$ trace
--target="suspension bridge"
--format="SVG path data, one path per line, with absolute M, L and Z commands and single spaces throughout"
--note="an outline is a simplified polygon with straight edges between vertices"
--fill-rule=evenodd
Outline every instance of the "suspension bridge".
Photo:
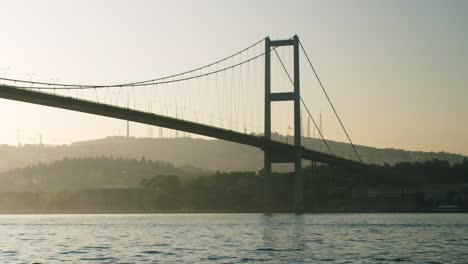
M 361 168 L 365 166 L 354 146 L 304 47 L 296 35 L 290 39 L 272 40 L 267 37 L 242 50 L 220 60 L 185 72 L 143 81 L 114 84 L 83 84 L 46 82 L 9 78 L 0 78 L 5 83 L 0 85 L 0 98 L 113 118 L 159 127 L 160 138 L 168 130 L 225 140 L 262 149 L 264 153 L 264 177 L 265 212 L 272 212 L 272 163 L 294 163 L 294 208 L 299 213 L 303 208 L 301 171 L 303 160 L 345 167 L 352 169 Z M 311 70 L 316 78 L 354 151 L 355 159 L 348 159 L 334 155 L 301 94 L 300 83 L 300 63 L 299 59 L 301 49 Z M 281 142 L 272 138 L 272 120 L 272 105 L 277 102 L 289 102 L 293 104 L 292 111 L 282 108 L 279 113 L 284 120 L 287 113 L 293 116 L 293 128 L 294 142 Z M 302 112 L 307 113 L 308 119 L 312 121 L 329 153 L 303 147 L 301 142 L 302 134 Z M 278 74 L 272 74 L 272 58 L 283 73 L 282 78 L 276 78 Z M 289 48 L 290 56 L 280 56 L 280 48 Z M 280 89 L 276 89 L 275 84 L 279 84 Z M 289 125 L 285 133 L 292 129 Z

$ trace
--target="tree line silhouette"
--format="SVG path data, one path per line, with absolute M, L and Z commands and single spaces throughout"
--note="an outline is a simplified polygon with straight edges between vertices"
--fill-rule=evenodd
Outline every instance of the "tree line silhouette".
M 367 169 L 359 171 L 351 171 L 341 168 L 326 166 L 308 167 L 303 170 L 305 211 L 315 211 L 319 208 L 326 211 L 335 210 L 328 205 L 329 200 L 344 200 L 350 202 L 354 199 L 358 203 L 363 201 L 354 197 L 353 190 L 370 189 L 375 188 L 379 190 L 385 188 L 399 195 L 398 206 L 412 198 L 414 211 L 416 207 L 429 207 L 434 206 L 425 197 L 424 192 L 431 186 L 455 186 L 458 191 L 447 191 L 443 202 L 468 209 L 468 160 L 464 159 L 462 163 L 451 164 L 446 161 L 436 160 L 412 163 L 399 163 L 393 166 L 387 165 L 371 165 Z M 228 173 L 218 172 L 209 176 L 198 177 L 182 181 L 175 175 L 162 175 L 143 180 L 140 186 L 158 193 L 159 204 L 164 209 L 222 211 L 246 211 L 257 212 L 262 210 L 263 204 L 263 176 L 261 170 L 259 173 L 251 172 L 232 172 Z M 277 211 L 288 212 L 292 210 L 293 198 L 293 173 L 273 173 L 273 182 L 274 203 Z M 375 197 L 380 198 L 381 204 L 373 205 L 375 211 L 384 210 L 389 207 L 384 203 L 395 203 L 394 199 L 387 199 L 377 193 Z M 400 210 L 408 209 L 407 205 Z M 457 201 L 452 197 L 458 197 Z
M 38 164 L 0 174 L 0 209 L 14 203 L 17 209 L 22 204 L 33 210 L 61 210 L 78 211 L 93 207 L 95 211 L 105 211 L 111 207 L 113 211 L 172 212 L 263 212 L 263 172 L 248 171 L 244 172 L 210 172 L 191 167 L 179 167 L 167 162 L 142 159 L 126 159 L 106 157 L 67 159 L 47 164 Z M 446 161 L 437 160 L 411 163 L 399 163 L 395 165 L 369 165 L 365 170 L 353 171 L 347 169 L 322 165 L 304 168 L 302 172 L 304 187 L 304 203 L 306 212 L 363 211 L 416 211 L 420 209 L 442 205 L 453 205 L 468 211 L 468 160 L 464 159 L 461 163 L 452 164 Z M 293 203 L 293 173 L 273 173 L 274 209 L 279 212 L 291 212 Z M 442 189 L 442 197 L 431 197 L 430 189 Z

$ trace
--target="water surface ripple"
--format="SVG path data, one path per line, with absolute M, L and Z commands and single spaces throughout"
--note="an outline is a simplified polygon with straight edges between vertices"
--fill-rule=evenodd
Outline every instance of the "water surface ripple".
M 409 263 L 466 263 L 468 259 L 468 214 L 319 214 L 299 215 L 281 214 L 269 216 L 258 214 L 149 214 L 145 215 L 0 215 L 0 263 L 51 263 L 65 261 L 76 263 L 276 263 L 390 263 L 394 262 Z

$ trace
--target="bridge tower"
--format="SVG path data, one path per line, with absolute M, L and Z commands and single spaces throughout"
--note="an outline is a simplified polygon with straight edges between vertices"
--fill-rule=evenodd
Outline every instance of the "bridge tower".
M 299 39 L 296 34 L 292 39 L 282 40 L 270 40 L 269 36 L 265 40 L 265 101 L 264 136 L 267 140 L 271 140 L 271 103 L 279 101 L 294 101 L 294 141 L 295 151 L 294 155 L 289 155 L 285 156 L 281 153 L 275 152 L 269 149 L 264 149 L 264 204 L 266 213 L 271 213 L 273 208 L 273 195 L 272 172 L 272 163 L 294 163 L 295 172 L 294 173 L 294 209 L 296 213 L 301 213 L 303 210 L 302 179 L 301 174 L 302 162 L 301 127 L 300 94 L 299 49 Z M 271 93 L 271 49 L 282 46 L 293 46 L 294 67 L 294 74 L 293 78 L 294 82 L 294 88 L 293 92 L 287 92 Z

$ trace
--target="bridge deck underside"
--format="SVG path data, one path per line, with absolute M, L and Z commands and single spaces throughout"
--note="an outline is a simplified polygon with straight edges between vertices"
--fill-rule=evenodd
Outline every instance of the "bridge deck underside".
M 0 85 L 0 98 L 69 110 L 113 118 L 162 127 L 210 137 L 220 139 L 269 150 L 282 160 L 288 160 L 288 157 L 294 157 L 296 154 L 294 146 L 285 143 L 269 140 L 259 136 L 251 135 L 238 132 L 174 118 L 136 110 L 69 97 L 62 96 L 29 90 L 20 89 L 10 86 Z M 307 160 L 315 161 L 332 165 L 351 167 L 362 167 L 361 163 L 309 149 L 302 148 L 302 157 Z

